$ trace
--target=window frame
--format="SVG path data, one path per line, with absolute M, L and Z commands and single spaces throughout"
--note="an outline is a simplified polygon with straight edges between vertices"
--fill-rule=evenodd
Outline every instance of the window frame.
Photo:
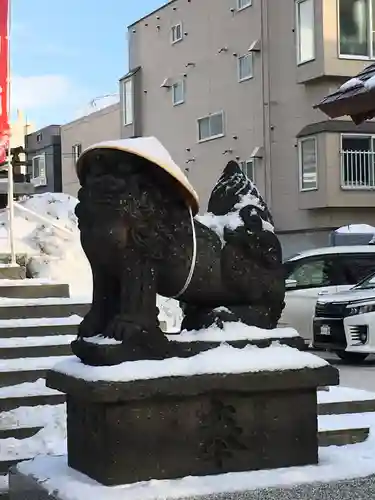
M 76 143 L 72 145 L 72 153 L 74 165 L 77 163 L 78 159 L 82 153 L 82 144 L 80 143 Z
M 253 78 L 254 76 L 253 59 L 253 53 L 248 53 L 237 57 L 237 70 L 238 82 L 241 83 L 249 80 Z M 250 75 L 249 75 L 245 77 L 241 78 L 241 63 L 240 61 L 245 58 L 249 58 L 251 63 L 251 68 Z
M 239 12 L 251 6 L 252 6 L 252 0 L 246 0 L 247 4 L 246 2 L 245 5 L 240 6 L 240 4 L 241 0 L 236 0 L 236 7 L 238 12 Z
M 125 127 L 134 124 L 134 86 L 133 77 L 129 77 L 121 81 L 121 97 L 122 119 L 122 125 Z M 127 106 L 129 103 L 127 100 L 127 92 L 126 88 L 129 83 L 131 88 L 130 93 L 131 113 L 128 112 Z M 130 120 L 129 118 L 130 115 Z
M 221 138 L 225 136 L 225 114 L 223 110 L 216 112 L 197 118 L 197 141 L 198 143 L 202 143 Z M 209 137 L 201 139 L 200 136 L 200 127 L 199 125 L 201 121 L 205 119 L 209 119 L 220 114 L 222 117 L 222 133 L 213 135 L 210 135 Z
M 317 191 L 319 188 L 319 182 L 318 184 L 319 176 L 318 169 L 319 165 L 318 154 L 318 139 L 316 135 L 312 135 L 298 139 L 298 160 L 299 182 L 299 191 L 302 192 Z M 303 176 L 303 169 L 302 158 L 303 160 L 302 151 L 303 143 L 310 140 L 314 140 L 314 148 L 315 160 L 316 176 L 315 187 L 304 187 Z
M 285 281 L 292 279 L 291 274 L 295 273 L 298 268 L 307 264 L 313 264 L 322 261 L 325 267 L 329 261 L 331 261 L 332 267 L 332 271 L 334 274 L 335 282 L 327 284 L 312 285 L 312 284 L 307 285 L 303 285 L 287 288 L 286 286 L 286 292 L 291 292 L 299 290 L 314 289 L 319 288 L 334 287 L 338 286 L 342 284 L 342 269 L 339 268 L 339 266 L 335 266 L 335 260 L 338 258 L 339 254 L 331 253 L 333 254 L 326 254 L 316 255 L 295 260 L 287 261 L 289 269 L 285 274 Z M 295 265 L 291 267 L 291 265 L 293 262 Z
M 46 153 L 40 153 L 42 154 L 35 155 L 31 160 L 31 183 L 36 187 L 47 186 L 47 181 L 46 160 Z M 42 157 L 43 161 L 44 175 L 40 175 L 40 167 L 39 170 L 39 175 L 37 176 L 34 175 L 34 163 L 36 159 L 40 160 Z
M 173 83 L 171 88 L 172 94 L 172 102 L 173 106 L 177 106 L 182 104 L 185 103 L 185 82 L 184 78 Z M 178 101 L 175 100 L 175 93 L 174 95 L 175 90 L 178 85 L 181 85 L 182 89 L 182 99 Z
M 340 258 L 338 258 L 342 272 L 343 276 L 345 276 L 345 279 L 342 284 L 355 285 L 361 282 L 361 281 L 375 272 L 375 255 L 371 252 L 355 252 L 351 253 L 346 253 L 338 254 Z M 360 263 L 358 265 L 358 261 L 364 261 L 368 262 L 372 259 L 374 263 L 374 267 L 370 267 L 371 271 L 365 271 L 362 278 L 355 282 L 356 278 L 353 280 L 348 280 L 346 271 L 349 269 L 350 272 L 353 268 L 350 264 L 350 262 L 357 262 L 357 265 L 354 264 L 354 269 L 358 271 L 359 267 L 363 268 L 368 266 L 361 266 Z M 373 259 L 370 258 L 373 256 Z
M 242 171 L 251 182 L 255 183 L 255 158 L 248 158 L 250 159 L 240 161 L 240 167 Z M 247 168 L 247 164 L 251 163 L 251 167 L 253 175 L 252 178 L 249 177 L 244 170 L 244 167 Z
M 297 66 L 302 65 L 315 60 L 316 58 L 316 40 L 315 9 L 315 0 L 295 0 L 295 9 L 296 43 L 296 52 Z M 308 1 L 312 2 L 313 10 L 314 15 L 312 19 L 313 41 L 312 51 L 313 53 L 312 57 L 305 59 L 301 59 L 301 29 L 299 12 L 300 5 Z
M 365 0 L 368 2 L 366 7 L 367 11 L 366 38 L 368 55 L 341 54 L 341 40 L 340 33 L 341 35 L 340 14 L 340 4 L 341 0 L 337 0 L 337 54 L 339 59 L 355 60 L 370 61 L 375 60 L 375 37 L 374 41 L 370 38 L 375 31 L 375 24 L 373 18 L 373 12 L 375 8 L 375 4 L 374 0 Z
M 183 23 L 181 21 L 171 26 L 170 35 L 170 40 L 172 45 L 182 41 L 184 37 L 183 27 Z M 174 38 L 174 33 L 177 27 L 181 28 L 180 29 L 181 36 L 178 38 Z

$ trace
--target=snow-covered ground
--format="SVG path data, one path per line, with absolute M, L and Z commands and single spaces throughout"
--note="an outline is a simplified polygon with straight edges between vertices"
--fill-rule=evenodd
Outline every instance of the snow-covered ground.
M 108 495 L 102 498 L 129 500 L 179 497 L 183 492 L 184 496 L 218 492 L 224 487 L 229 492 L 271 486 L 279 486 L 317 481 L 332 481 L 347 478 L 363 477 L 375 473 L 375 413 L 350 414 L 346 415 L 323 415 L 318 417 L 318 427 L 320 431 L 351 428 L 363 428 L 370 427 L 370 437 L 363 443 L 339 447 L 321 448 L 319 452 L 320 463 L 316 466 L 298 467 L 266 471 L 230 474 L 197 478 L 190 477 L 172 481 L 153 481 L 115 488 L 107 488 L 85 478 L 83 484 L 79 485 L 80 474 L 67 470 L 65 460 L 60 458 L 44 459 L 43 455 L 66 455 L 66 411 L 65 404 L 54 406 L 41 406 L 21 408 L 2 413 L 0 419 L 0 428 L 44 427 L 37 434 L 21 441 L 11 438 L 1 440 L 0 460 L 32 457 L 37 456 L 41 457 L 37 463 L 37 476 L 42 477 L 53 487 L 57 487 L 66 493 L 69 498 L 72 488 L 76 490 L 74 498 L 80 498 L 92 493 L 94 498 L 101 498 L 102 493 Z M 338 400 L 375 398 L 375 394 L 350 389 L 332 388 L 327 392 L 319 390 L 318 397 L 319 403 Z M 18 393 L 34 392 L 29 387 L 42 389 L 43 381 L 31 384 L 20 384 Z M 33 465 L 26 464 L 21 466 L 21 470 L 28 471 Z M 84 496 L 81 490 L 77 495 L 77 488 L 88 488 Z M 7 478 L 3 478 L 4 488 L 7 484 Z
M 375 412 L 366 414 L 319 417 L 319 426 L 320 430 L 344 428 L 348 424 L 358 428 L 359 421 L 362 427 L 370 427 L 371 431 L 368 440 L 362 443 L 339 447 L 335 446 L 320 448 L 318 465 L 238 473 L 232 473 L 215 476 L 191 477 L 175 480 L 155 480 L 116 487 L 109 487 L 103 486 L 79 473 L 68 468 L 65 457 L 39 457 L 34 461 L 24 462 L 19 465 L 20 471 L 26 474 L 31 474 L 44 484 L 48 491 L 58 493 L 64 498 L 87 498 L 91 497 L 100 500 L 153 500 L 194 497 L 200 495 L 207 495 L 224 492 L 229 493 L 273 487 L 284 487 L 315 482 L 328 482 L 365 477 L 375 473 Z
M 75 301 L 90 301 L 92 293 L 92 279 L 90 266 L 81 247 L 76 217 L 74 211 L 77 201 L 74 197 L 61 193 L 46 193 L 26 198 L 18 203 L 26 210 L 15 207 L 15 216 L 14 229 L 16 253 L 20 255 L 26 255 L 28 267 L 34 277 L 43 280 L 49 280 L 70 285 L 70 292 Z M 168 330 L 172 331 L 179 327 L 182 317 L 182 312 L 176 300 L 159 297 L 158 304 L 161 311 L 160 320 L 166 322 Z M 10 254 L 8 232 L 9 228 L 7 210 L 0 210 L 0 254 Z M 43 219 L 33 215 L 30 211 L 40 215 Z M 53 223 L 59 227 L 54 227 Z
M 37 434 L 26 439 L 19 440 L 12 438 L 2 439 L 0 449 L 0 460 L 10 460 L 18 458 L 32 457 L 43 454 L 66 454 L 66 408 L 64 403 L 56 406 L 51 405 L 28 407 L 22 407 L 6 412 L 0 413 L 0 428 L 5 429 L 20 428 L 43 427 Z

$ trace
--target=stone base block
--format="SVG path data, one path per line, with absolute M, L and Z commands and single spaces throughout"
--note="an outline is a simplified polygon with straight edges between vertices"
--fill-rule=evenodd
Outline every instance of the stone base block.
M 16 280 L 21 279 L 25 279 L 26 277 L 26 268 L 17 264 L 11 265 L 13 264 L 1 264 L 0 267 L 0 279 L 12 279 Z
M 314 468 L 298 468 L 290 471 L 290 479 L 304 477 L 304 484 L 293 485 L 281 480 L 282 486 L 274 486 L 275 478 L 274 471 L 263 471 L 261 480 L 255 478 L 256 473 L 244 473 L 228 480 L 225 475 L 215 478 L 216 483 L 208 485 L 204 478 L 187 478 L 180 481 L 146 483 L 113 488 L 100 485 L 86 476 L 69 469 L 63 457 L 40 457 L 30 462 L 20 464 L 10 472 L 10 500 L 85 500 L 89 499 L 98 500 L 256 500 L 365 500 L 375 497 L 375 475 L 350 480 L 314 481 L 308 481 L 317 474 Z M 233 483 L 238 483 L 238 490 L 233 487 Z M 218 491 L 222 486 L 222 493 Z
M 58 371 L 51 371 L 48 376 L 48 386 L 67 393 L 67 433 L 69 466 L 105 485 L 120 485 L 155 479 L 171 479 L 189 476 L 199 476 L 311 464 L 318 462 L 317 405 L 316 390 L 319 385 L 338 384 L 338 371 L 328 365 L 319 368 L 287 369 L 279 371 L 263 371 L 232 374 L 210 374 L 125 381 L 90 381 Z M 95 373 L 89 366 L 89 374 Z

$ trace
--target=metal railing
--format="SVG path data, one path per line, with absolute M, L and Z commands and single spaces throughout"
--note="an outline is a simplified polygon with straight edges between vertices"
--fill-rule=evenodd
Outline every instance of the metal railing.
M 24 212 L 45 224 L 48 225 L 52 226 L 59 231 L 67 235 L 71 236 L 73 233 L 73 231 L 59 224 L 51 217 L 45 216 L 31 210 L 25 207 L 21 204 L 17 202 L 14 201 L 14 208 L 16 209 Z
M 42 215 L 30 209 L 15 201 L 13 203 L 15 209 L 25 213 L 31 218 L 40 222 L 46 224 L 46 226 L 51 226 L 58 230 L 58 232 L 63 233 L 64 236 L 72 236 L 74 232 L 73 230 L 63 226 L 57 222 L 51 217 L 44 215 Z M 0 210 L 1 214 L 2 213 L 8 212 L 8 207 Z
M 375 152 L 370 151 L 341 150 L 341 189 L 347 189 L 370 190 L 375 189 Z

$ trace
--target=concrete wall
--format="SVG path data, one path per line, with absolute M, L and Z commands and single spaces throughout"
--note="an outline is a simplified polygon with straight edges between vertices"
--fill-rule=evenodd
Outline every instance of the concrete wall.
M 72 149 L 74 145 L 79 144 L 82 146 L 82 151 L 89 146 L 100 141 L 120 139 L 121 135 L 120 126 L 120 104 L 117 103 L 66 124 L 61 127 L 62 157 L 62 174 L 63 192 L 71 195 L 76 196 L 79 188 L 79 184 L 76 174 Z
M 35 193 L 52 192 L 62 192 L 61 159 L 61 146 L 60 125 L 51 125 L 27 135 L 25 138 L 25 148 L 27 161 L 31 162 L 34 157 L 45 154 L 46 178 L 47 182 L 45 186 L 35 186 Z M 28 173 L 31 173 L 31 166 L 27 166 Z

